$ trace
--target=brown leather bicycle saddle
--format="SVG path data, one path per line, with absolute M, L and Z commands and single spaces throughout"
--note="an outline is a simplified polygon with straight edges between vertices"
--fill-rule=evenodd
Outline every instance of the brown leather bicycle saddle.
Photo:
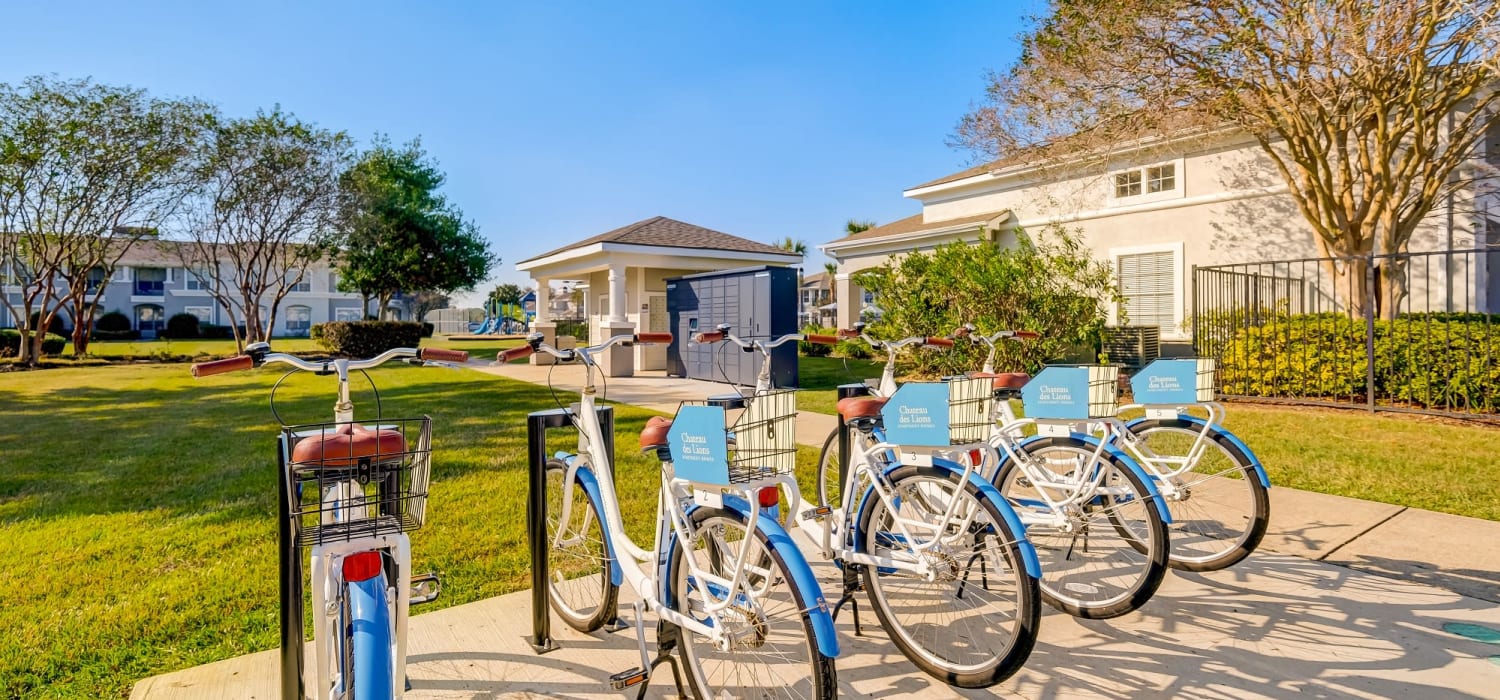
M 841 417 L 846 421 L 861 418 L 867 418 L 878 417 L 889 399 L 885 397 L 856 396 L 842 399 L 837 402 L 836 409 Z
M 342 467 L 355 466 L 363 462 L 379 458 L 383 461 L 402 459 L 408 447 L 401 431 L 385 429 L 371 429 L 355 424 L 345 423 L 338 426 L 336 430 L 323 432 L 318 435 L 306 437 L 297 442 L 292 452 L 291 461 L 298 464 L 326 467 Z
M 674 420 L 660 416 L 652 416 L 640 434 L 640 449 L 645 450 L 662 447 L 668 444 L 668 434 Z
M 971 378 L 987 378 L 992 379 L 992 389 L 999 390 L 1020 390 L 1031 378 L 1029 374 L 1022 372 L 994 373 L 972 372 L 967 375 Z

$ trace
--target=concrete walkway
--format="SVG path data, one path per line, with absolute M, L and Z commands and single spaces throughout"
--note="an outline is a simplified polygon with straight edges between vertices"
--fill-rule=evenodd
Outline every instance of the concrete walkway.
M 1142 610 L 1110 621 L 1083 621 L 1048 610 L 1038 644 L 1023 672 L 989 691 L 956 691 L 916 671 L 888 642 L 873 615 L 862 606 L 865 637 L 854 637 L 851 616 L 841 615 L 838 671 L 842 695 L 853 697 L 1133 698 L 1138 697 L 1275 698 L 1309 693 L 1314 697 L 1495 698 L 1500 676 L 1500 523 L 1273 487 L 1271 531 L 1258 552 L 1230 570 L 1201 574 L 1170 573 L 1159 592 Z M 632 631 L 583 636 L 554 621 L 559 650 L 538 657 L 524 641 L 530 626 L 530 593 L 524 591 L 416 616 L 411 620 L 410 672 L 413 698 L 622 697 L 606 688 L 608 675 L 639 664 Z M 271 650 L 141 680 L 131 698 L 275 698 L 276 651 Z M 611 379 L 608 398 L 672 413 L 678 401 L 727 392 L 726 385 L 656 377 Z M 818 444 L 834 424 L 832 417 L 804 412 L 799 418 L 799 441 Z M 483 371 L 543 383 L 548 368 L 515 365 Z M 838 590 L 833 566 L 814 561 L 827 596 Z M 559 388 L 577 385 L 576 368 L 558 367 L 554 379 Z M 670 689 L 670 673 L 660 674 L 651 696 L 663 698 Z

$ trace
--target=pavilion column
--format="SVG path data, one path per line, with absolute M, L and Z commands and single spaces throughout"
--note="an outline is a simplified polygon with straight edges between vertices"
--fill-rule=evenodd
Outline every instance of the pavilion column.
M 531 332 L 536 333 L 542 333 L 544 343 L 557 347 L 557 326 L 550 318 L 550 293 L 550 278 L 534 278 L 533 282 L 536 290 L 535 316 L 531 324 Z M 532 365 L 549 365 L 556 363 L 556 359 L 547 353 L 534 353 L 529 360 Z
M 594 343 L 602 342 L 613 336 L 631 334 L 636 332 L 635 326 L 627 320 L 627 267 L 622 263 L 611 263 L 608 270 L 609 297 L 609 311 L 607 319 L 601 324 L 602 338 L 590 340 Z M 634 348 L 617 345 L 606 352 L 600 358 L 600 367 L 606 376 L 611 377 L 632 376 L 634 372 Z
M 863 305 L 863 290 L 853 283 L 849 273 L 837 273 L 835 277 L 835 301 L 837 305 L 836 316 L 838 329 L 850 329 L 860 319 L 860 310 Z

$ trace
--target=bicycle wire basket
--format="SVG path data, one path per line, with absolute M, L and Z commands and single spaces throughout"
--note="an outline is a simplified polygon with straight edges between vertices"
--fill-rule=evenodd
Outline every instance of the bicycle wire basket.
M 797 412 L 795 390 L 777 390 L 747 398 L 746 406 L 725 430 L 727 483 L 741 483 L 794 472 L 796 459 L 795 425 Z M 678 416 L 682 416 L 683 408 L 722 405 L 711 401 L 685 401 L 680 404 Z M 678 464 L 679 474 L 687 471 L 684 464 Z M 721 473 L 711 481 L 717 483 L 725 477 Z
M 1198 357 L 1194 358 L 1161 358 L 1149 363 L 1130 378 L 1133 399 L 1138 403 L 1151 404 L 1210 402 L 1215 400 L 1216 361 L 1212 358 Z
M 1026 417 L 1044 420 L 1074 420 L 1111 417 L 1118 412 L 1118 385 L 1119 367 L 1114 365 L 1048 365 L 1021 388 Z
M 424 524 L 431 463 L 431 418 L 425 417 L 408 419 L 385 419 L 368 426 L 353 422 L 322 423 L 287 427 L 283 430 L 284 460 L 283 476 L 287 481 L 293 530 L 302 546 L 414 531 Z
M 980 378 L 953 377 L 945 379 L 949 392 L 949 435 L 951 444 L 956 445 L 977 443 L 987 440 L 995 424 L 994 407 L 994 395 L 991 378 Z

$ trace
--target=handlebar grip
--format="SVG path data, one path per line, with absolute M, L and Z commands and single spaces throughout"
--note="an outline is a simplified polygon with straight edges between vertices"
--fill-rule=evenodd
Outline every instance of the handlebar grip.
M 1034 331 L 1018 330 L 1014 332 L 1014 337 L 1022 339 L 1033 339 L 1040 338 L 1041 334 Z
M 523 345 L 505 350 L 498 354 L 497 359 L 502 363 L 506 363 L 533 355 L 535 351 L 531 345 L 527 344 Z
M 924 342 L 925 345 L 944 348 L 952 348 L 955 344 L 953 340 L 949 338 L 937 337 L 927 337 Z
M 196 363 L 191 366 L 191 373 L 196 378 L 200 378 L 225 373 L 250 369 L 254 368 L 254 359 L 247 355 L 236 356 L 236 357 L 201 363 Z
M 808 342 L 813 344 L 828 345 L 835 345 L 839 342 L 839 338 L 835 335 L 813 334 L 808 334 L 803 338 Z
M 469 353 L 462 351 L 451 350 L 436 348 L 420 348 L 418 352 L 418 358 L 425 361 L 436 361 L 462 363 L 466 363 L 469 358 Z
M 673 334 L 669 332 L 661 332 L 655 333 L 649 332 L 647 333 L 639 333 L 634 336 L 634 342 L 641 344 L 670 344 L 673 340 Z
M 697 333 L 694 337 L 694 342 L 701 344 L 713 343 L 725 340 L 727 336 L 724 331 L 708 331 Z
M 837 338 L 855 338 L 861 335 L 860 331 L 852 329 L 839 329 L 837 332 Z

